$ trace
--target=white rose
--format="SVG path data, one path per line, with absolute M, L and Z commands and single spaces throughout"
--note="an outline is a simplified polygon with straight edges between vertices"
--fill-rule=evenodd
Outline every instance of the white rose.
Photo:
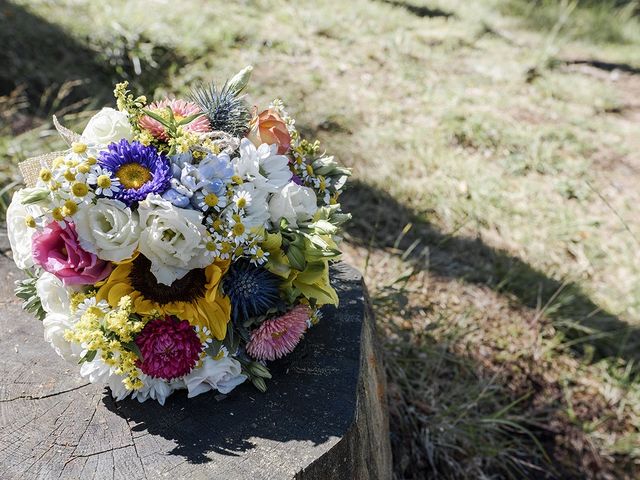
M 15 192 L 6 213 L 7 225 L 7 232 L 11 247 L 14 261 L 20 269 L 26 269 L 34 266 L 32 254 L 32 237 L 35 230 L 27 226 L 26 219 L 29 215 L 36 217 L 43 213 L 40 207 L 33 205 L 24 206 L 21 202 L 24 197 L 34 189 L 25 188 Z
M 140 227 L 137 213 L 133 211 L 122 202 L 117 200 L 100 198 L 95 205 L 89 208 L 81 208 L 74 217 L 74 221 L 81 247 L 85 250 L 95 254 L 102 259 L 117 262 L 131 258 L 137 246 L 140 233 Z
M 91 118 L 88 123 L 82 134 L 82 139 L 87 143 L 105 145 L 125 139 L 129 141 L 133 139 L 133 133 L 126 113 L 110 108 L 104 108 Z
M 314 191 L 310 188 L 298 185 L 292 182 L 284 187 L 281 191 L 273 195 L 269 202 L 269 207 L 272 223 L 277 224 L 283 217 L 294 227 L 298 226 L 297 222 L 311 219 L 317 210 L 317 199 Z
M 45 340 L 49 342 L 58 355 L 67 361 L 76 363 L 80 356 L 82 348 L 79 344 L 69 342 L 63 337 L 66 330 L 72 327 L 74 323 L 74 319 L 67 314 L 63 313 L 49 313 L 43 320 L 44 336 Z
M 242 372 L 241 364 L 236 360 L 230 357 L 226 357 L 216 360 L 208 355 L 203 362 L 202 367 L 194 369 L 183 379 L 188 390 L 188 399 L 211 390 L 218 390 L 221 394 L 226 394 L 230 392 L 237 386 L 244 382 L 248 378 L 240 372 Z
M 123 382 L 124 376 L 113 373 L 112 368 L 104 363 L 99 350 L 96 356 L 91 362 L 83 362 L 80 371 L 81 377 L 89 379 L 90 383 L 97 384 L 104 384 L 110 388 L 112 396 L 117 402 L 127 397 L 130 392 L 125 386 Z
M 70 310 L 70 298 L 69 291 L 58 277 L 45 271 L 36 282 L 36 289 L 38 297 L 40 298 L 43 309 L 48 313 L 63 314 L 67 315 Z
M 206 267 L 212 262 L 206 254 L 206 228 L 202 223 L 203 217 L 200 211 L 181 209 L 164 200 L 158 195 L 149 195 L 146 200 L 140 202 L 138 210 L 142 231 L 139 242 L 139 250 L 151 263 L 151 271 L 160 284 L 171 285 L 174 281 L 183 277 L 192 269 Z
M 157 400 L 160 405 L 164 405 L 167 397 L 173 393 L 176 382 L 175 379 L 173 382 L 169 382 L 160 378 L 155 378 L 141 373 L 139 377 L 143 383 L 143 387 L 133 391 L 132 398 L 136 399 L 141 403 L 150 398 Z

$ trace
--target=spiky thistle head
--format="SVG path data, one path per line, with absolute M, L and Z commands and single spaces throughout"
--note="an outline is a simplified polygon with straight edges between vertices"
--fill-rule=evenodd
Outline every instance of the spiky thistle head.
M 276 307 L 279 302 L 279 278 L 264 268 L 255 266 L 243 259 L 233 263 L 223 280 L 223 290 L 230 298 L 232 306 L 232 318 L 234 322 L 243 321 L 266 314 L 272 308 Z
M 201 109 L 210 122 L 212 129 L 222 131 L 238 137 L 242 137 L 247 133 L 251 116 L 249 107 L 243 95 L 239 95 L 240 91 L 235 87 L 227 82 L 220 90 L 215 84 L 201 85 L 193 90 L 191 94 L 191 98 Z

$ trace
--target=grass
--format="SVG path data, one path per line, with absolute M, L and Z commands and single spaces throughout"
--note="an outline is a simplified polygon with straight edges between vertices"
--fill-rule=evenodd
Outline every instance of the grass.
M 310 2 L 249 1 L 239 4 L 195 1 L 187 9 L 162 0 L 99 2 L 86 1 L 0 2 L 0 41 L 9 46 L 0 51 L 0 172 L 8 189 L 17 178 L 16 163 L 32 154 L 60 147 L 47 117 L 61 112 L 67 125 L 79 128 L 88 117 L 82 110 L 97 108 L 109 98 L 112 81 L 122 76 L 147 93 L 185 92 L 188 83 L 223 79 L 248 63 L 255 65 L 251 101 L 264 106 L 272 95 L 281 95 L 304 133 L 319 137 L 325 147 L 354 169 L 354 180 L 343 201 L 356 217 L 347 230 L 346 258 L 365 271 L 387 359 L 395 478 L 637 478 L 640 474 L 640 393 L 637 363 L 640 356 L 640 221 L 638 216 L 640 169 L 637 123 L 640 118 L 640 25 L 637 2 L 591 2 L 502 0 Z M 0 192 L 0 200 L 6 202 L 9 190 Z

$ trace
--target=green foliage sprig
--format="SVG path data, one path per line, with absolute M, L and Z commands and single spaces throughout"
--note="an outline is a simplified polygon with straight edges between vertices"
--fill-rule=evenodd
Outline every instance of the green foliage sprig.
M 28 278 L 15 281 L 15 295 L 19 298 L 23 300 L 22 308 L 26 311 L 34 315 L 38 320 L 42 321 L 46 316 L 46 312 L 43 307 L 40 299 L 37 293 L 36 284 L 38 276 L 27 270 Z

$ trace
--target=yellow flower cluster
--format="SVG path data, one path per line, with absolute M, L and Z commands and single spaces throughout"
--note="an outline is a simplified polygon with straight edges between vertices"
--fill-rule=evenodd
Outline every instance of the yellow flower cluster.
M 140 388 L 144 385 L 138 376 L 139 372 L 136 366 L 137 357 L 132 348 L 132 343 L 136 334 L 141 331 L 147 322 L 156 316 L 141 317 L 133 316 L 133 302 L 129 296 L 122 297 L 115 309 L 106 311 L 95 303 L 95 296 L 78 293 L 71 298 L 71 313 L 76 313 L 81 305 L 89 305 L 73 328 L 65 332 L 66 341 L 82 344 L 89 352 L 96 351 L 108 366 L 112 367 L 115 374 L 124 376 L 123 383 L 128 390 L 135 390 Z

